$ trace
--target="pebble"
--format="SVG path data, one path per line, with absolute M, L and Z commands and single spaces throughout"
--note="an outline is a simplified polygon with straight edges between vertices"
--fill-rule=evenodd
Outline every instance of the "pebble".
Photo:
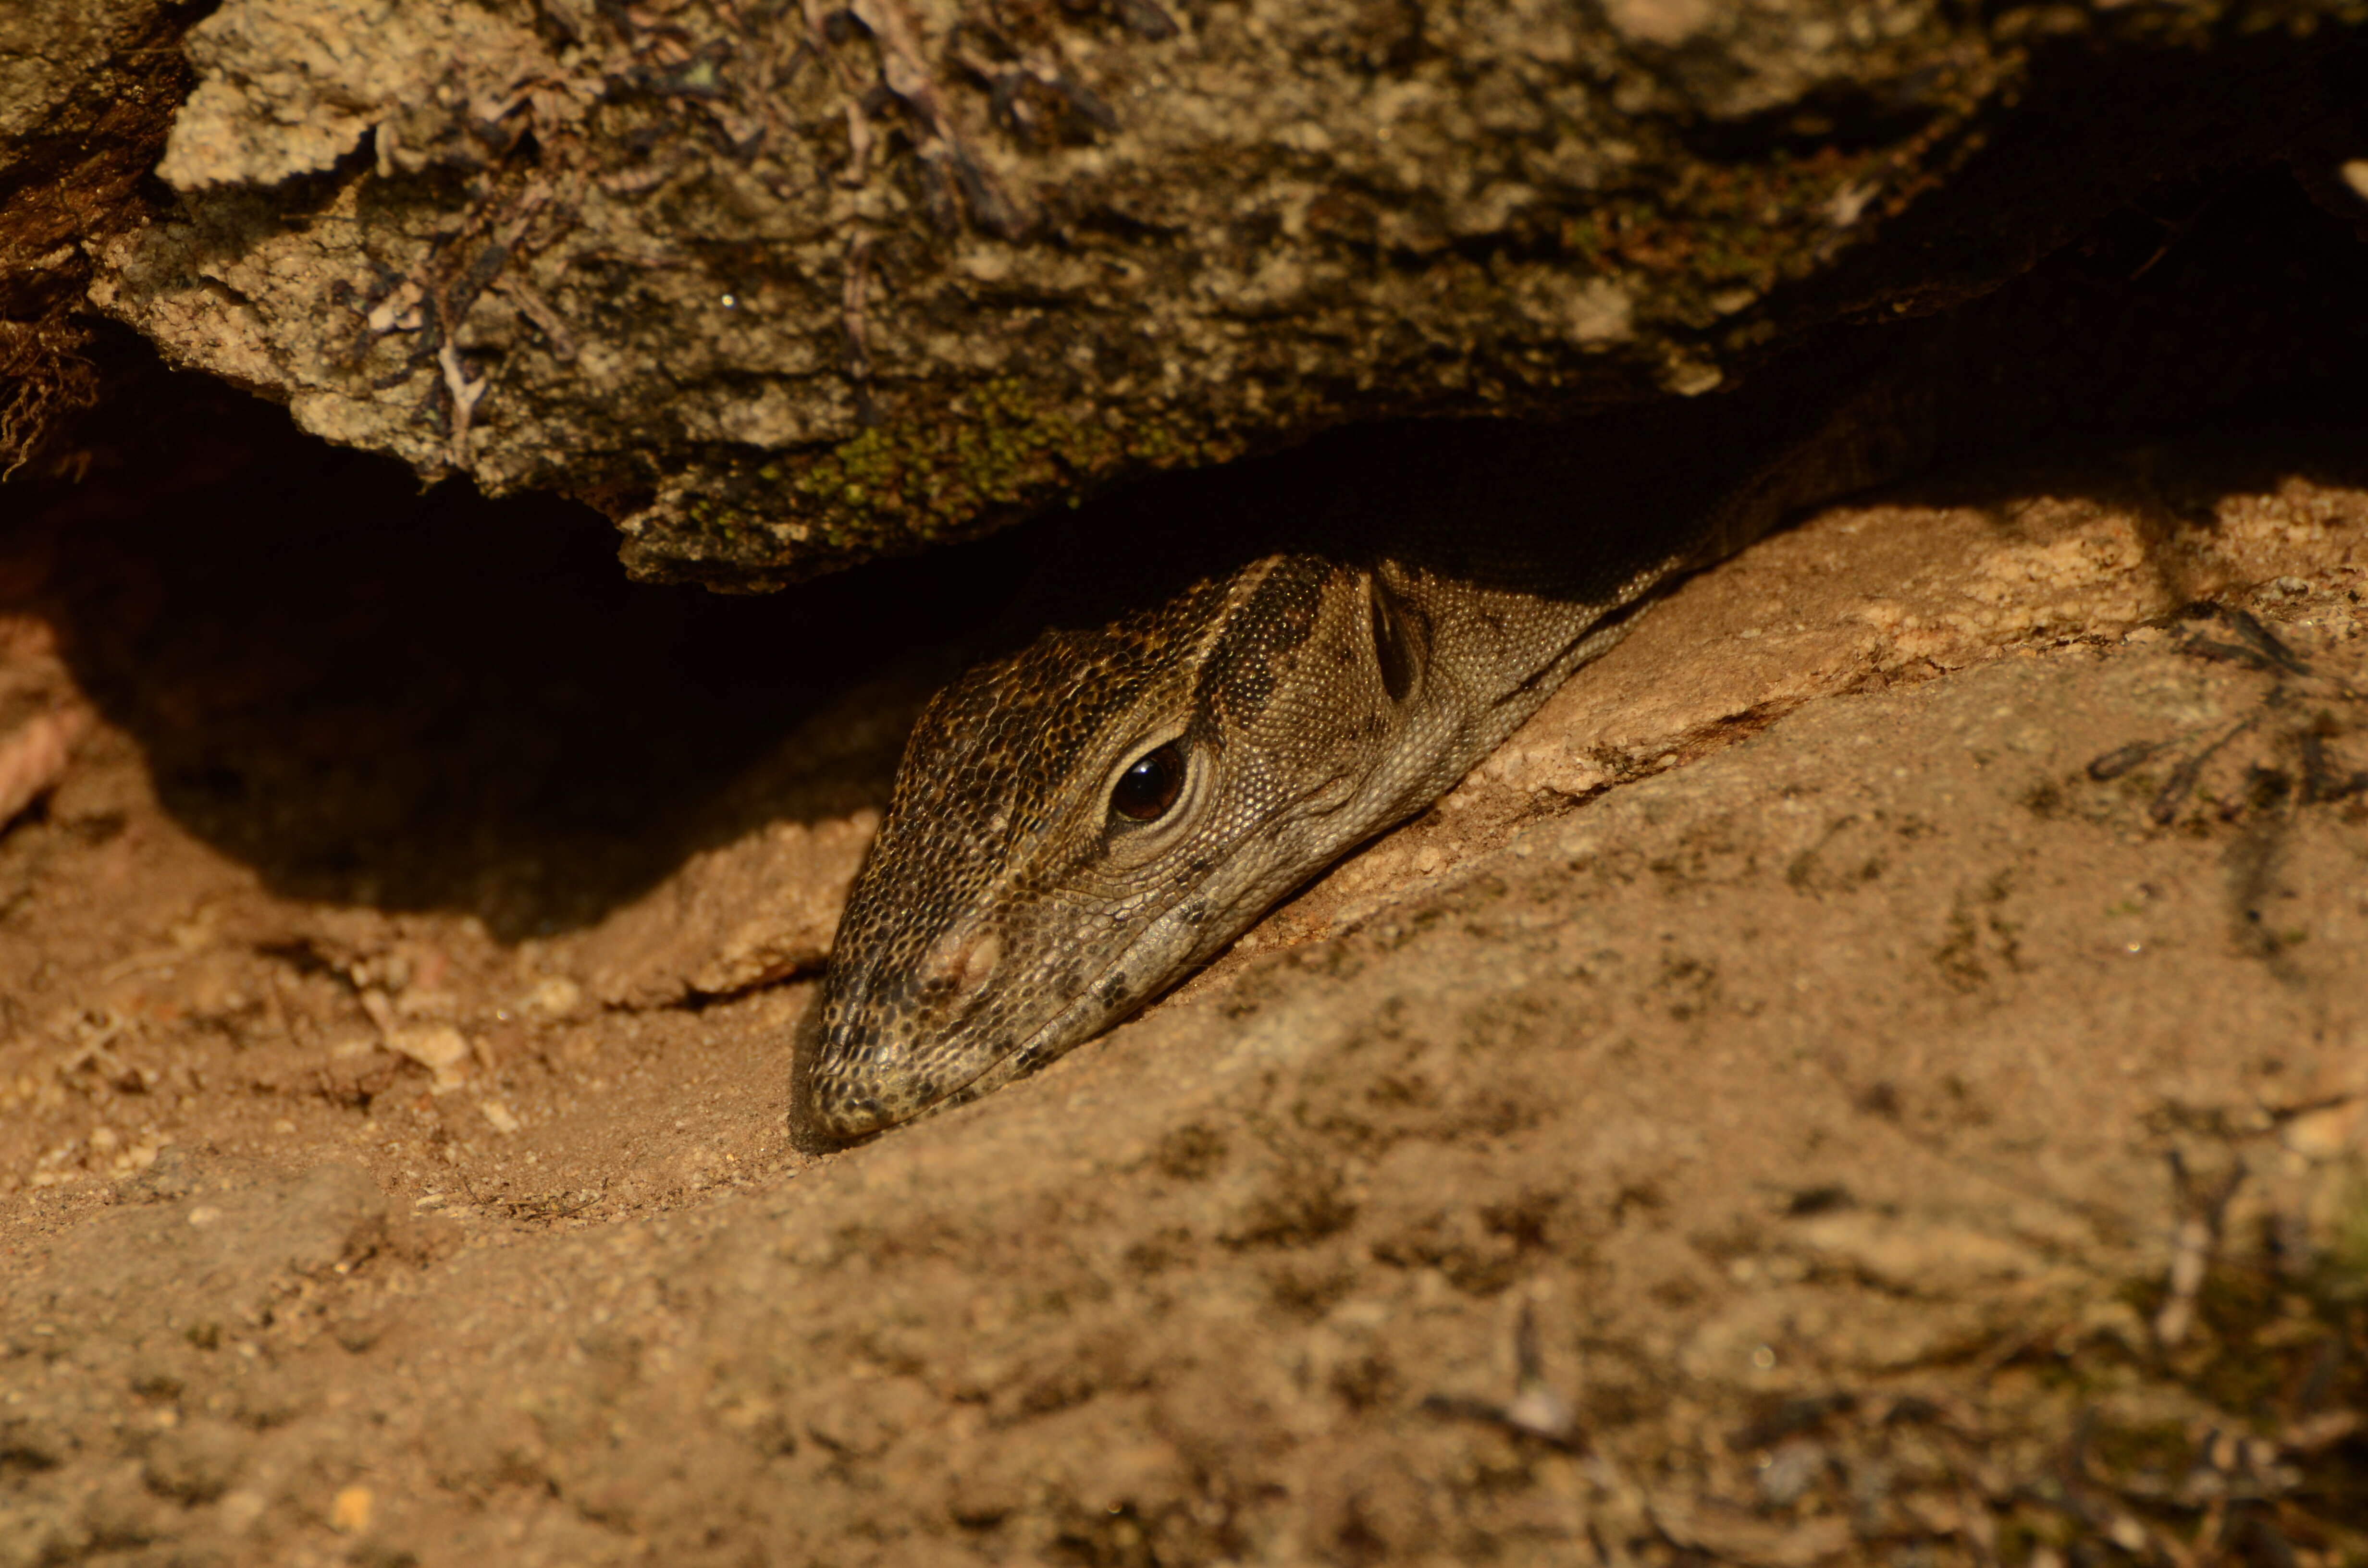
M 2354 1099 L 2295 1117 L 2285 1128 L 2282 1140 L 2289 1150 L 2315 1162 L 2338 1158 L 2359 1141 L 2364 1112 L 2368 1112 L 2368 1099 Z
M 387 1044 L 393 1050 L 428 1068 L 431 1073 L 430 1094 L 442 1095 L 461 1086 L 466 1081 L 461 1066 L 469 1055 L 470 1047 L 465 1037 L 451 1026 L 437 1026 L 426 1028 L 395 1030 L 389 1035 Z
M 333 1529 L 344 1534 L 361 1534 L 370 1528 L 375 1495 L 368 1486 L 347 1485 L 336 1494 L 330 1513 L 330 1523 Z

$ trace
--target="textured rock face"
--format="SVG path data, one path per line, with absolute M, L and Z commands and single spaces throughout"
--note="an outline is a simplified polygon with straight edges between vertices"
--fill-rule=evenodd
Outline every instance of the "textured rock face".
M 563 487 L 620 519 L 634 570 L 749 587 L 961 535 L 1144 471 L 1216 460 L 1362 415 L 1562 410 L 1717 386 L 1833 321 L 1931 309 L 1989 287 L 2153 181 L 2244 162 L 2324 122 L 2363 10 L 2354 0 L 2244 14 L 2217 7 L 2020 8 L 1977 21 L 1939 4 L 1701 5 L 1692 0 L 1476 0 L 1473 5 L 862 0 L 848 9 L 690 0 L 631 7 L 441 0 L 229 0 L 187 39 L 199 77 L 158 169 L 180 198 L 151 224 L 102 244 L 91 297 L 183 360 L 285 399 L 306 428 L 492 488 Z
M 0 171 L 15 162 L 25 143 L 39 138 L 52 115 L 72 99 L 84 78 L 106 65 L 118 28 L 155 12 L 154 0 L 90 0 L 74 6 L 32 4 L 10 6 L 0 17 Z
M 96 402 L 102 379 L 85 353 L 91 332 L 79 315 L 91 270 L 81 243 L 136 217 L 148 204 L 133 193 L 154 162 L 165 121 L 188 86 L 170 10 L 154 0 L 29 0 L 0 9 L 0 478 L 15 477 L 35 454 L 59 416 Z

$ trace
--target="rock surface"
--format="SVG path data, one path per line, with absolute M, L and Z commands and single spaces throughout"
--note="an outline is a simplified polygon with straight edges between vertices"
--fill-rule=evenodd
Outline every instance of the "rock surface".
M 1569 412 L 1731 384 L 1839 323 L 1920 315 L 1988 290 L 2131 201 L 2178 211 L 2265 159 L 2292 157 L 2331 190 L 2358 138 L 2348 79 L 2368 15 L 2358 4 L 2016 6 L 1976 14 L 1926 0 L 1723 6 L 1664 0 L 1614 4 L 1093 0 L 1022 6 L 962 0 L 863 0 L 850 7 L 676 0 L 622 7 L 578 0 L 228 0 L 187 35 L 196 82 L 156 165 L 171 199 L 125 198 L 71 261 L 96 302 L 188 364 L 285 401 L 304 428 L 487 487 L 562 489 L 618 519 L 634 572 L 749 588 L 965 536 L 1144 472 L 1283 445 L 1340 422 L 1387 415 Z
M 650 1006 L 693 997 L 725 996 L 797 974 L 818 971 L 828 954 L 841 907 L 878 824 L 875 812 L 864 812 L 812 828 L 799 823 L 777 822 L 746 840 L 697 856 L 668 880 L 664 895 L 646 899 L 616 913 L 574 945 L 570 960 L 586 974 L 594 995 L 606 1004 Z
M 1440 808 L 1313 887 L 1193 985 L 1133 1024 L 986 1100 L 821 1160 L 794 1152 L 781 1118 L 806 982 L 679 1006 L 595 1004 L 595 955 L 643 918 L 655 974 L 740 952 L 731 921 L 665 920 L 718 878 L 785 865 L 777 834 L 715 848 L 602 928 L 504 947 L 470 915 L 290 901 L 159 812 L 120 730 L 102 728 L 44 814 L 0 839 L 0 1562 L 820 1562 L 1715 1561 L 1782 1568 L 1928 1551 L 1939 1561 L 2029 1561 L 2039 1551 L 2361 1551 L 2368 1115 L 2368 478 L 2349 426 L 2316 439 L 2276 428 L 1959 472 L 1827 512 L 1682 588 Z M 466 1048 L 439 1070 L 387 1042 L 434 1028 Z M 853 806 L 808 819 L 816 843 L 864 831 Z
M 0 478 L 13 478 L 58 443 L 59 426 L 97 401 L 104 377 L 90 355 L 92 335 L 85 293 L 92 274 L 86 245 L 141 219 L 152 204 L 140 184 L 154 166 L 174 109 L 190 85 L 176 42 L 187 18 L 157 0 L 28 0 L 0 12 Z

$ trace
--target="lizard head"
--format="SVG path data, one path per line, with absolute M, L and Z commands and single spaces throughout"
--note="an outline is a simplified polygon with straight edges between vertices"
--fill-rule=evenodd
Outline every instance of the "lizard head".
M 1314 555 L 1281 553 L 1192 581 L 1154 604 L 1094 623 L 1054 626 L 1015 652 L 972 668 L 929 703 L 906 747 L 888 812 L 842 917 L 825 985 L 821 1038 L 809 1077 L 809 1119 L 841 1140 L 894 1124 L 949 1097 L 986 1089 L 1109 1028 L 1183 978 L 1328 860 L 1429 796 L 1380 779 L 1420 677 L 1424 622 L 1372 573 Z

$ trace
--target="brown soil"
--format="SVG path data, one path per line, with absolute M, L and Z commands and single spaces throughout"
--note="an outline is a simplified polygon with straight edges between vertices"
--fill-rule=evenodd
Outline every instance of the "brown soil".
M 581 516 L 409 494 L 403 476 L 250 431 L 221 471 L 63 496 L 11 524 L 0 559 L 0 770 L 36 798 L 0 835 L 0 1563 L 1226 1562 L 2368 1562 L 2368 489 L 2354 424 L 2032 458 L 1828 511 L 1679 591 L 1434 812 L 1344 865 L 1145 1017 L 990 1099 L 827 1157 L 792 1147 L 786 1085 L 830 919 L 930 665 L 888 651 L 952 637 L 1019 548 L 756 604 L 623 586 Z M 363 544 L 335 559 L 302 519 L 328 505 Z

